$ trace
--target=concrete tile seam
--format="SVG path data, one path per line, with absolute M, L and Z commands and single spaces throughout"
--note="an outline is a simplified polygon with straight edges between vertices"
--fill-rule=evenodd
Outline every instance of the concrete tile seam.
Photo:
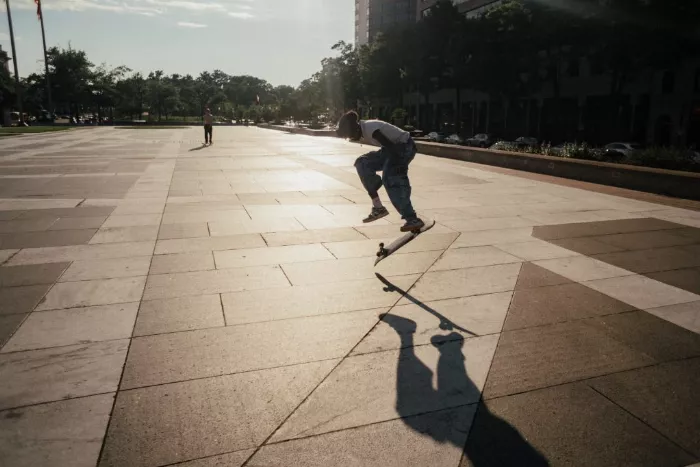
M 592 380 L 607 376 L 625 373 L 632 371 L 636 371 L 647 368 L 651 368 L 676 362 L 680 362 L 700 358 L 696 355 L 687 357 L 677 358 L 629 368 L 619 371 L 613 371 L 601 374 L 595 376 L 587 377 L 571 380 L 565 382 L 546 385 L 538 388 L 517 391 L 512 393 L 500 395 L 493 397 L 482 398 L 482 401 L 493 401 L 518 395 L 533 392 L 579 383 L 585 383 Z
M 592 385 L 588 384 L 585 386 L 587 386 L 599 395 L 618 408 L 647 427 L 654 432 L 659 436 L 665 439 L 672 444 L 678 449 L 686 453 L 691 457 L 697 457 L 694 453 L 690 452 L 671 438 L 655 428 L 650 424 L 635 414 L 616 402 L 611 398 L 601 391 Z
M 268 441 L 274 437 L 275 435 L 285 424 L 328 378 L 344 361 L 351 357 L 353 352 L 366 337 L 370 335 L 383 319 L 379 318 L 375 323 L 358 341 L 321 380 L 290 412 L 251 454 L 241 467 L 245 467 L 250 461 Z M 386 314 L 389 314 L 396 307 L 399 302 L 420 280 L 435 263 L 440 260 L 449 248 L 449 245 L 433 262 L 413 283 L 407 290 L 405 294 L 399 296 L 387 310 Z M 455 239 L 450 245 L 454 244 Z

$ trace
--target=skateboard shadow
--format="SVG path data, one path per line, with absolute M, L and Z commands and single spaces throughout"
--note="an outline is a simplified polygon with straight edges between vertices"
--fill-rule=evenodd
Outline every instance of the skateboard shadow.
M 447 330 L 452 330 L 456 329 L 472 336 L 477 336 L 477 334 L 466 329 L 458 325 L 447 318 L 434 309 L 428 306 L 411 295 L 406 291 L 398 287 L 389 281 L 382 275 L 376 272 L 375 275 L 386 287 L 384 289 L 385 292 L 398 292 L 405 297 L 405 298 L 426 311 L 435 316 L 440 320 L 440 329 Z
M 446 336 L 437 334 L 431 337 L 431 343 L 439 352 L 436 374 L 437 386 L 433 386 L 434 372 L 416 354 L 414 336 L 417 331 L 416 321 L 386 312 L 381 317 L 382 323 L 391 326 L 401 340 L 401 348 L 397 363 L 396 396 L 396 409 L 404 424 L 424 436 L 428 436 L 441 444 L 450 443 L 463 451 L 462 467 L 507 467 L 514 466 L 542 467 L 549 466 L 548 462 L 513 426 L 491 412 L 487 404 L 481 401 L 481 391 L 470 378 L 466 370 L 466 357 L 463 352 L 464 336 L 454 331 Z M 412 302 L 440 319 L 440 329 L 457 330 L 474 335 L 451 321 L 438 312 L 394 285 L 378 273 L 378 278 L 385 284 L 387 292 L 399 291 Z
M 404 424 L 424 436 L 428 436 L 440 443 L 449 443 L 464 451 L 462 466 L 487 467 L 506 467 L 513 466 L 544 467 L 550 464 L 535 448 L 531 446 L 515 428 L 491 412 L 486 404 L 479 401 L 475 415 L 472 419 L 474 408 L 482 395 L 467 373 L 463 351 L 464 337 L 454 331 L 445 341 L 445 336 L 433 336 L 430 343 L 440 351 L 437 366 L 437 387 L 433 388 L 433 371 L 416 356 L 413 337 L 416 330 L 416 323 L 408 318 L 387 314 L 382 317 L 383 322 L 392 327 L 400 337 L 402 346 L 397 363 L 396 408 Z

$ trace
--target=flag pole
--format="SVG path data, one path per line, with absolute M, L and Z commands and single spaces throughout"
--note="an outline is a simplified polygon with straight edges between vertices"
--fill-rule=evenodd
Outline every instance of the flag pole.
M 22 95 L 19 76 L 18 69 L 18 64 L 13 29 L 13 25 L 9 0 L 5 0 L 6 5 L 9 29 L 11 42 L 12 56 L 14 69 L 17 99 L 17 104 L 19 112 L 19 122 L 20 126 L 24 122 L 24 118 L 22 100 Z
M 43 13 L 41 4 L 41 0 L 36 0 L 37 6 L 37 14 L 40 20 L 43 44 L 43 48 L 45 69 L 45 76 L 47 89 L 48 109 L 51 118 L 52 117 L 54 111 L 53 106 L 51 85 L 49 72 L 48 57 L 46 43 L 46 38 L 44 24 Z

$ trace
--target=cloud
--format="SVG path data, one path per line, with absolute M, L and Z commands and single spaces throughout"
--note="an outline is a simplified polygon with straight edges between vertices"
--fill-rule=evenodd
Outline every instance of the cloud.
M 178 22 L 177 25 L 181 27 L 190 28 L 204 28 L 208 27 L 208 25 L 199 23 L 185 22 Z
M 254 0 L 53 0 L 42 3 L 44 11 L 71 11 L 76 12 L 91 11 L 102 11 L 149 16 L 153 16 L 180 12 L 228 14 L 232 18 L 246 20 L 254 17 L 252 4 L 256 4 Z M 35 0 L 15 0 L 13 7 L 24 10 L 36 10 Z M 0 2 L 0 11 L 4 11 L 4 2 Z
M 182 9 L 192 11 L 207 11 L 226 12 L 226 6 L 220 3 L 215 2 L 199 1 L 175 0 L 141 0 L 145 3 L 159 7 L 177 9 Z
M 250 19 L 254 18 L 254 15 L 250 13 L 238 11 L 239 12 L 230 12 L 227 14 L 231 17 L 238 19 Z

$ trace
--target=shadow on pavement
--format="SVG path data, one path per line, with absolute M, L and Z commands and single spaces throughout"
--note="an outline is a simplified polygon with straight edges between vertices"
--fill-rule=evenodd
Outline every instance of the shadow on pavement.
M 440 329 L 447 330 L 452 330 L 456 329 L 472 336 L 476 336 L 478 335 L 458 325 L 447 318 L 434 309 L 428 306 L 409 294 L 407 292 L 391 283 L 382 275 L 376 272 L 375 275 L 386 287 L 384 289 L 385 292 L 398 292 L 404 296 L 409 301 L 435 316 L 440 320 Z
M 205 144 L 201 144 L 203 145 L 190 149 L 188 152 L 198 151 L 204 149 L 208 147 L 209 146 Z
M 480 391 L 467 374 L 463 349 L 465 337 L 454 331 L 449 336 L 436 335 L 431 338 L 431 343 L 439 352 L 437 367 L 437 387 L 433 388 L 433 371 L 415 354 L 414 339 L 418 324 L 412 320 L 387 313 L 381 316 L 382 320 L 396 331 L 401 340 L 401 349 L 397 363 L 396 400 L 396 410 L 406 425 L 425 436 L 429 436 L 439 443 L 450 443 L 464 451 L 462 466 L 493 467 L 515 466 L 542 467 L 550 465 L 541 453 L 529 444 L 515 428 L 489 411 L 486 404 L 479 402 L 476 416 L 472 419 L 472 412 L 466 405 L 473 400 L 472 407 L 481 397 Z M 462 329 L 436 311 L 411 297 L 411 301 L 437 316 L 444 324 L 456 329 Z M 381 276 L 376 276 L 392 290 L 403 292 Z M 432 412 L 431 416 L 415 416 Z

